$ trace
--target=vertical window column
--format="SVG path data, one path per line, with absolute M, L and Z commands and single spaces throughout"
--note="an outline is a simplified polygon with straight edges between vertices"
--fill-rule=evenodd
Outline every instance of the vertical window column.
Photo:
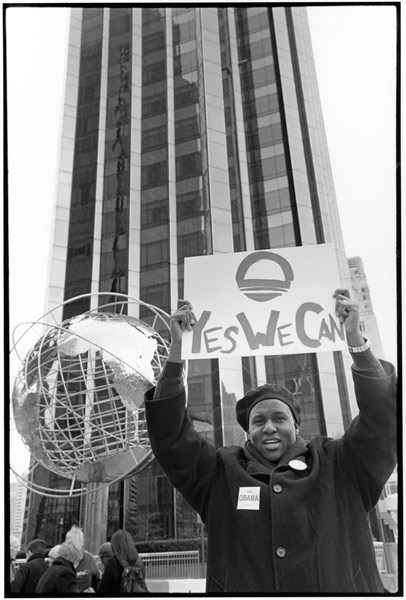
M 65 300 L 90 293 L 92 288 L 93 249 L 96 185 L 96 169 L 99 145 L 98 140 L 99 134 L 101 67 L 101 47 L 103 31 L 103 10 L 96 10 L 85 8 L 82 13 L 82 27 L 81 36 L 79 77 L 77 95 L 74 159 L 73 164 L 68 244 L 64 296 Z M 86 297 L 66 304 L 63 311 L 63 319 L 82 313 L 90 308 L 90 299 Z
M 103 199 L 104 179 L 105 153 L 106 120 L 107 118 L 107 83 L 108 63 L 109 47 L 108 49 L 109 37 L 109 15 L 110 9 L 106 8 L 103 12 L 103 29 L 101 59 L 101 75 L 100 90 L 99 117 L 98 121 L 99 133 L 97 154 L 94 220 L 93 249 L 93 258 L 91 284 L 91 290 L 92 294 L 96 294 L 99 290 L 101 249 L 102 227 Z M 93 309 L 97 306 L 97 296 L 92 296 L 90 308 Z
M 107 76 L 108 80 L 107 91 L 107 108 L 105 134 L 105 155 L 103 201 L 102 236 L 100 270 L 100 291 L 105 293 L 100 300 L 101 305 L 106 302 L 116 302 L 120 299 L 116 294 L 128 294 L 128 257 L 129 235 L 128 229 L 129 197 L 130 150 L 131 128 L 131 58 L 132 36 L 132 8 L 116 8 L 109 12 L 109 47 Z M 117 304 L 114 310 L 121 310 L 121 306 Z
M 141 211 L 140 234 L 140 299 L 170 312 L 169 228 L 168 191 L 168 143 L 167 120 L 167 57 L 166 32 L 166 8 L 148 8 L 141 8 L 142 38 L 141 73 L 141 141 Z M 152 318 L 141 308 L 140 317 L 147 320 Z
M 248 162 L 247 151 L 245 137 L 243 108 L 241 87 L 239 75 L 237 34 L 235 20 L 235 8 L 231 7 L 226 7 L 227 15 L 229 54 L 230 66 L 232 75 L 229 79 L 233 92 L 234 112 L 235 122 L 231 125 L 235 129 L 236 145 L 237 153 L 235 159 L 238 164 L 240 190 L 242 207 L 242 213 L 245 242 L 245 247 L 240 250 L 255 250 L 252 216 L 251 203 L 249 187 Z
M 129 194 L 129 244 L 128 267 L 128 295 L 133 298 L 140 298 L 140 257 L 141 203 L 141 157 L 142 101 L 142 8 L 132 8 L 132 36 L 131 59 L 131 112 L 130 127 L 131 131 L 130 148 L 130 158 L 129 165 L 130 171 Z M 138 305 L 134 305 L 130 308 L 133 312 L 131 316 L 139 317 Z
M 199 83 L 203 88 L 201 96 L 204 101 L 204 115 L 206 136 L 202 140 L 205 145 L 201 151 L 207 155 L 207 164 L 203 168 L 203 178 L 209 189 L 212 225 L 213 247 L 213 252 L 233 252 L 233 245 L 229 181 L 227 157 L 226 129 L 225 125 L 220 48 L 218 16 L 216 8 L 198 8 L 197 13 L 198 20 L 197 31 L 198 70 L 200 74 Z
M 176 171 L 175 128 L 175 97 L 173 41 L 172 12 L 172 8 L 166 8 L 166 47 L 167 61 L 166 65 L 167 73 L 167 133 L 168 155 L 168 196 L 169 218 L 169 266 L 170 288 L 170 300 L 171 310 L 176 310 L 178 297 L 178 263 L 177 240 L 177 212 L 176 189 Z
M 232 84 L 232 75 L 230 51 L 229 30 L 229 25 L 227 17 L 227 8 L 218 8 L 221 63 L 223 90 L 223 100 L 226 117 L 225 121 L 226 129 L 227 156 L 229 177 L 230 193 L 230 199 L 233 229 L 233 247 L 235 252 L 242 251 L 245 249 L 245 237 L 243 223 L 240 177 L 239 164 L 237 158 L 238 150 L 235 126 L 236 121 L 235 114 L 235 105 L 234 92 Z

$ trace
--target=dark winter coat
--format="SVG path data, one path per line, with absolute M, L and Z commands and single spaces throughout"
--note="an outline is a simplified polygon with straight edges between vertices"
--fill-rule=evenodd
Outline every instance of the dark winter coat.
M 116 556 L 112 555 L 107 562 L 102 578 L 97 591 L 97 596 L 107 596 L 116 595 L 120 593 L 121 582 L 123 567 Z M 140 557 L 137 557 L 136 564 L 140 565 L 143 574 L 145 579 L 145 569 Z
M 207 592 L 248 593 L 382 593 L 383 589 L 377 568 L 367 514 L 377 502 L 384 485 L 396 464 L 396 404 L 394 366 L 381 361 L 386 373 L 379 377 L 369 377 L 353 371 L 356 396 L 360 412 L 340 440 L 319 436 L 306 443 L 299 439 L 273 470 L 256 461 L 245 448 L 234 446 L 215 449 L 196 433 L 185 409 L 184 391 L 171 397 L 152 399 L 154 390 L 146 393 L 146 411 L 149 434 L 154 454 L 173 484 L 200 515 L 208 530 Z M 239 498 L 251 488 L 259 495 L 259 510 L 237 509 Z M 181 377 L 179 365 L 168 362 L 165 367 L 167 379 Z M 296 454 L 307 464 L 307 470 L 295 470 L 287 464 Z
M 36 593 L 45 593 L 51 595 L 61 595 L 69 593 L 74 593 L 77 591 L 76 586 L 76 570 L 71 562 L 61 557 L 57 557 L 49 568 L 42 576 L 37 585 Z
M 24 564 L 23 562 L 16 572 L 14 579 L 10 584 L 10 591 L 13 593 L 18 593 L 28 595 L 35 593 L 36 587 L 39 580 L 43 574 L 49 567 L 42 554 L 33 554 Z
M 95 591 L 96 591 L 100 582 L 100 574 L 94 557 L 88 552 L 84 550 L 83 556 L 76 568 L 76 584 L 78 593 L 83 592 L 90 587 Z

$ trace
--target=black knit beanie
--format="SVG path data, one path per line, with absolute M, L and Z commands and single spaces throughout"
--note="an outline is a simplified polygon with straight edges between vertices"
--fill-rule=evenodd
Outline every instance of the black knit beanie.
M 300 426 L 301 418 L 301 411 L 300 406 L 292 393 L 286 388 L 277 384 L 265 384 L 253 390 L 251 390 L 241 399 L 236 403 L 236 416 L 238 423 L 242 426 L 245 431 L 248 431 L 249 425 L 249 414 L 253 407 L 259 402 L 266 399 L 277 399 L 288 405 L 294 417 L 295 422 Z

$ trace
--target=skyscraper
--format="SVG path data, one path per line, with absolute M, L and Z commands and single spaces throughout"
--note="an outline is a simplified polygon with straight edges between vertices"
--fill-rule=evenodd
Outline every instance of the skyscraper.
M 24 510 L 27 489 L 19 482 L 11 482 L 10 487 L 10 534 L 15 536 L 19 540 L 21 540 L 22 530 L 23 530 Z
M 366 332 L 371 342 L 377 356 L 384 357 L 377 321 L 376 317 L 374 313 L 367 279 L 362 259 L 359 256 L 348 258 L 348 261 L 351 278 L 351 282 L 354 299 L 359 303 L 360 309 L 360 327 L 362 331 Z
M 95 8 L 72 8 L 60 167 L 50 268 L 48 309 L 53 309 L 66 300 L 90 292 L 102 292 L 111 296 L 120 292 L 170 311 L 183 296 L 183 262 L 187 256 L 335 242 L 341 285 L 350 288 L 350 277 L 344 250 L 327 149 L 305 7 L 125 7 Z M 303 412 L 302 435 L 339 435 L 350 421 L 354 399 L 347 355 L 337 352 L 331 353 L 190 361 L 188 382 L 190 410 L 200 432 L 217 445 L 242 442 L 243 434 L 234 419 L 234 403 L 248 389 L 269 380 L 279 381 L 297 393 Z M 107 532 L 123 524 L 131 531 L 137 544 L 153 540 L 196 538 L 199 528 L 195 515 L 172 488 L 158 466 L 154 462 L 137 477 L 110 487 Z M 34 514 L 37 524 L 34 533 L 43 535 L 51 516 L 62 526 L 70 514 L 83 515 L 83 501 L 70 502 L 69 510 L 60 500 L 46 499 Z M 60 320 L 92 308 L 84 298 L 60 310 Z

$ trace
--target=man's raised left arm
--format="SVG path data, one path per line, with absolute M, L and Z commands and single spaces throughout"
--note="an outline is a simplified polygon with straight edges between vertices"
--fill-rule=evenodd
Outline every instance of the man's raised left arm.
M 358 488 L 362 497 L 366 510 L 371 510 L 378 500 L 383 487 L 396 465 L 396 405 L 397 397 L 395 367 L 388 362 L 378 360 L 371 350 L 369 341 L 363 337 L 359 327 L 359 307 L 357 303 L 350 300 L 345 290 L 337 290 L 334 295 L 336 299 L 336 312 L 345 326 L 349 349 L 354 361 L 353 370 L 354 386 L 359 412 L 340 441 L 339 464 L 343 470 Z

